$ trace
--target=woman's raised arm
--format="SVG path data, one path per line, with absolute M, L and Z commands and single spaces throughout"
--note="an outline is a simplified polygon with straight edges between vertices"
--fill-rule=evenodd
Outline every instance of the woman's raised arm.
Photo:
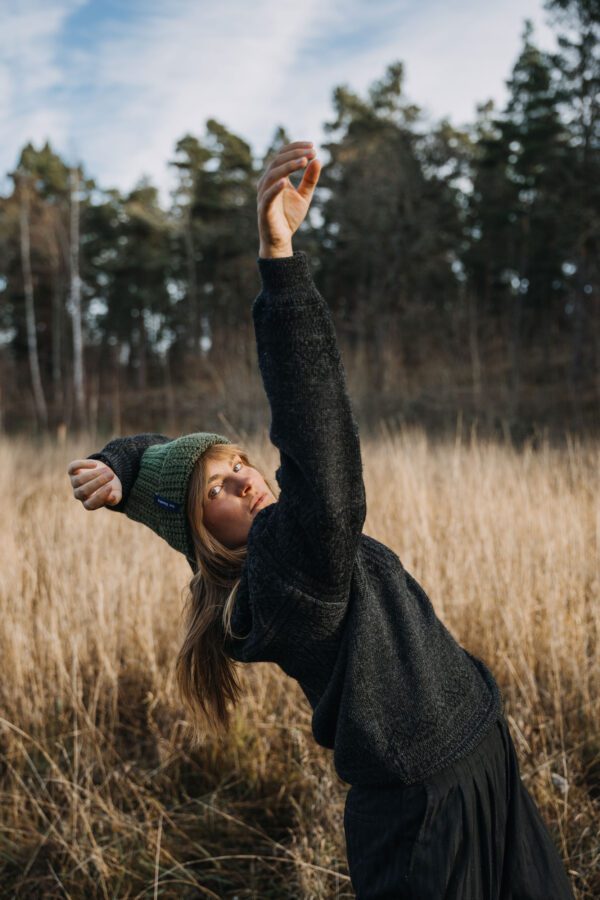
M 285 169 L 304 168 L 309 154 L 299 157 L 289 144 L 273 162 L 259 183 L 258 197 L 260 242 L 259 268 L 263 287 L 252 307 L 260 371 L 271 410 L 270 438 L 280 452 L 281 464 L 276 476 L 282 492 L 270 518 L 264 540 L 282 573 L 300 580 L 318 596 L 346 596 L 366 511 L 366 506 L 358 430 L 347 391 L 345 375 L 330 310 L 314 284 L 305 253 L 292 251 L 291 237 L 307 213 L 321 166 L 314 158 L 308 165 L 298 190 L 286 178 L 278 190 L 278 179 Z M 286 163 L 291 151 L 294 159 Z

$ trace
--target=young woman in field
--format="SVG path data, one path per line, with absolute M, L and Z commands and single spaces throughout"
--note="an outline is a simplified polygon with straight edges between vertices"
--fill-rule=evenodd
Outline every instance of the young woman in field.
M 306 215 L 321 171 L 313 145 L 298 141 L 282 148 L 258 183 L 259 261 L 262 289 L 252 307 L 260 369 L 272 416 L 270 438 L 280 452 L 279 497 L 243 450 L 221 435 L 201 432 L 173 440 L 157 434 L 115 440 L 89 460 L 74 460 L 68 468 L 75 495 L 89 510 L 108 505 L 149 526 L 187 557 L 193 569 L 185 637 L 177 661 L 178 682 L 199 731 L 203 721 L 226 727 L 229 703 L 239 699 L 236 662 L 273 661 L 299 682 L 311 706 L 314 738 L 332 751 L 337 772 L 350 785 L 343 818 L 351 878 L 358 897 L 422 900 L 559 900 L 572 897 L 566 873 L 536 807 L 523 784 L 496 682 L 486 666 L 459 646 L 436 615 L 427 595 L 390 548 L 362 533 L 366 510 L 360 445 L 330 311 L 314 285 L 305 254 L 292 250 L 292 237 Z M 306 170 L 297 190 L 287 177 L 299 169 Z

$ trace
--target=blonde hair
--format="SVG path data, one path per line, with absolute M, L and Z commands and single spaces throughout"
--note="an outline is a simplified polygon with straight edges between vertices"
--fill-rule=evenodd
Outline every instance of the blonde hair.
M 206 470 L 208 461 L 230 459 L 232 455 L 240 456 L 245 465 L 254 467 L 246 452 L 236 444 L 213 444 L 199 459 L 190 478 L 187 497 L 187 515 L 194 546 L 197 571 L 191 579 L 185 609 L 185 636 L 176 661 L 176 676 L 181 698 L 191 714 L 193 731 L 192 740 L 195 746 L 200 745 L 205 725 L 216 731 L 226 732 L 231 724 L 228 703 L 236 704 L 241 694 L 241 688 L 237 674 L 237 663 L 225 652 L 226 637 L 244 637 L 233 633 L 231 626 L 232 613 L 241 578 L 241 570 L 247 555 L 247 545 L 233 549 L 228 548 L 210 533 L 203 522 L 203 501 L 206 484 Z M 275 496 L 271 483 L 265 478 L 267 484 Z

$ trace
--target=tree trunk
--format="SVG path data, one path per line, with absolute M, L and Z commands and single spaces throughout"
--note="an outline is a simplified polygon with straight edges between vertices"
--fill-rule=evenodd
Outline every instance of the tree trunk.
M 122 429 L 121 405 L 120 382 L 119 343 L 114 348 L 112 364 L 112 402 L 111 406 L 112 418 L 112 433 L 115 435 L 122 435 Z
M 39 424 L 46 428 L 48 420 L 47 408 L 41 379 L 38 352 L 34 297 L 31 263 L 30 242 L 28 190 L 25 175 L 18 175 L 20 206 L 20 248 L 26 311 L 26 326 L 29 362 L 36 415 Z
M 57 254 L 52 261 L 52 374 L 54 415 L 57 421 L 62 421 L 64 417 L 64 404 L 62 374 L 62 333 L 63 323 L 62 319 L 63 307 L 63 287 Z
M 524 217 L 520 234 L 517 239 L 520 239 L 520 251 L 518 255 L 517 266 L 519 284 L 512 299 L 510 350 L 511 372 L 510 426 L 514 427 L 517 423 L 520 412 L 520 406 L 522 354 L 523 306 L 522 280 L 524 272 L 528 272 L 530 225 L 530 219 L 528 211 Z
M 185 218 L 184 231 L 184 239 L 186 251 L 186 257 L 188 277 L 188 301 L 191 314 L 191 324 L 190 333 L 192 346 L 191 347 L 194 357 L 198 352 L 200 336 L 200 319 L 198 305 L 198 294 L 195 259 L 192 231 L 191 212 L 189 207 Z
M 81 282 L 79 270 L 79 246 L 80 242 L 79 213 L 79 168 L 73 168 L 70 173 L 71 202 L 70 210 L 70 309 L 72 320 L 73 342 L 73 375 L 76 415 L 78 427 L 83 427 L 85 423 L 85 400 L 81 303 Z
M 168 434 L 174 434 L 176 430 L 175 425 L 175 399 L 171 374 L 170 357 L 169 349 L 165 351 L 164 358 L 164 380 L 166 407 L 166 415 Z
M 467 302 L 469 325 L 469 344 L 471 364 L 473 397 L 475 410 L 478 415 L 482 411 L 482 386 L 481 363 L 479 335 L 479 326 L 477 304 L 473 292 L 469 290 L 467 296 Z
M 147 334 L 143 307 L 139 311 L 137 335 L 137 386 L 140 391 L 145 391 L 147 386 Z

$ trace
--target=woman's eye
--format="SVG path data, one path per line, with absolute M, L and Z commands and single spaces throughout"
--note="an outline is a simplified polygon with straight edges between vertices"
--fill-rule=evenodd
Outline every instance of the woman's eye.
M 221 487 L 220 485 L 216 485 L 216 486 L 210 489 L 208 494 L 209 498 L 216 496 L 213 492 L 215 491 L 217 487 Z M 234 464 L 234 471 L 236 466 L 240 466 L 240 469 L 243 465 L 244 464 L 240 461 L 239 461 Z

